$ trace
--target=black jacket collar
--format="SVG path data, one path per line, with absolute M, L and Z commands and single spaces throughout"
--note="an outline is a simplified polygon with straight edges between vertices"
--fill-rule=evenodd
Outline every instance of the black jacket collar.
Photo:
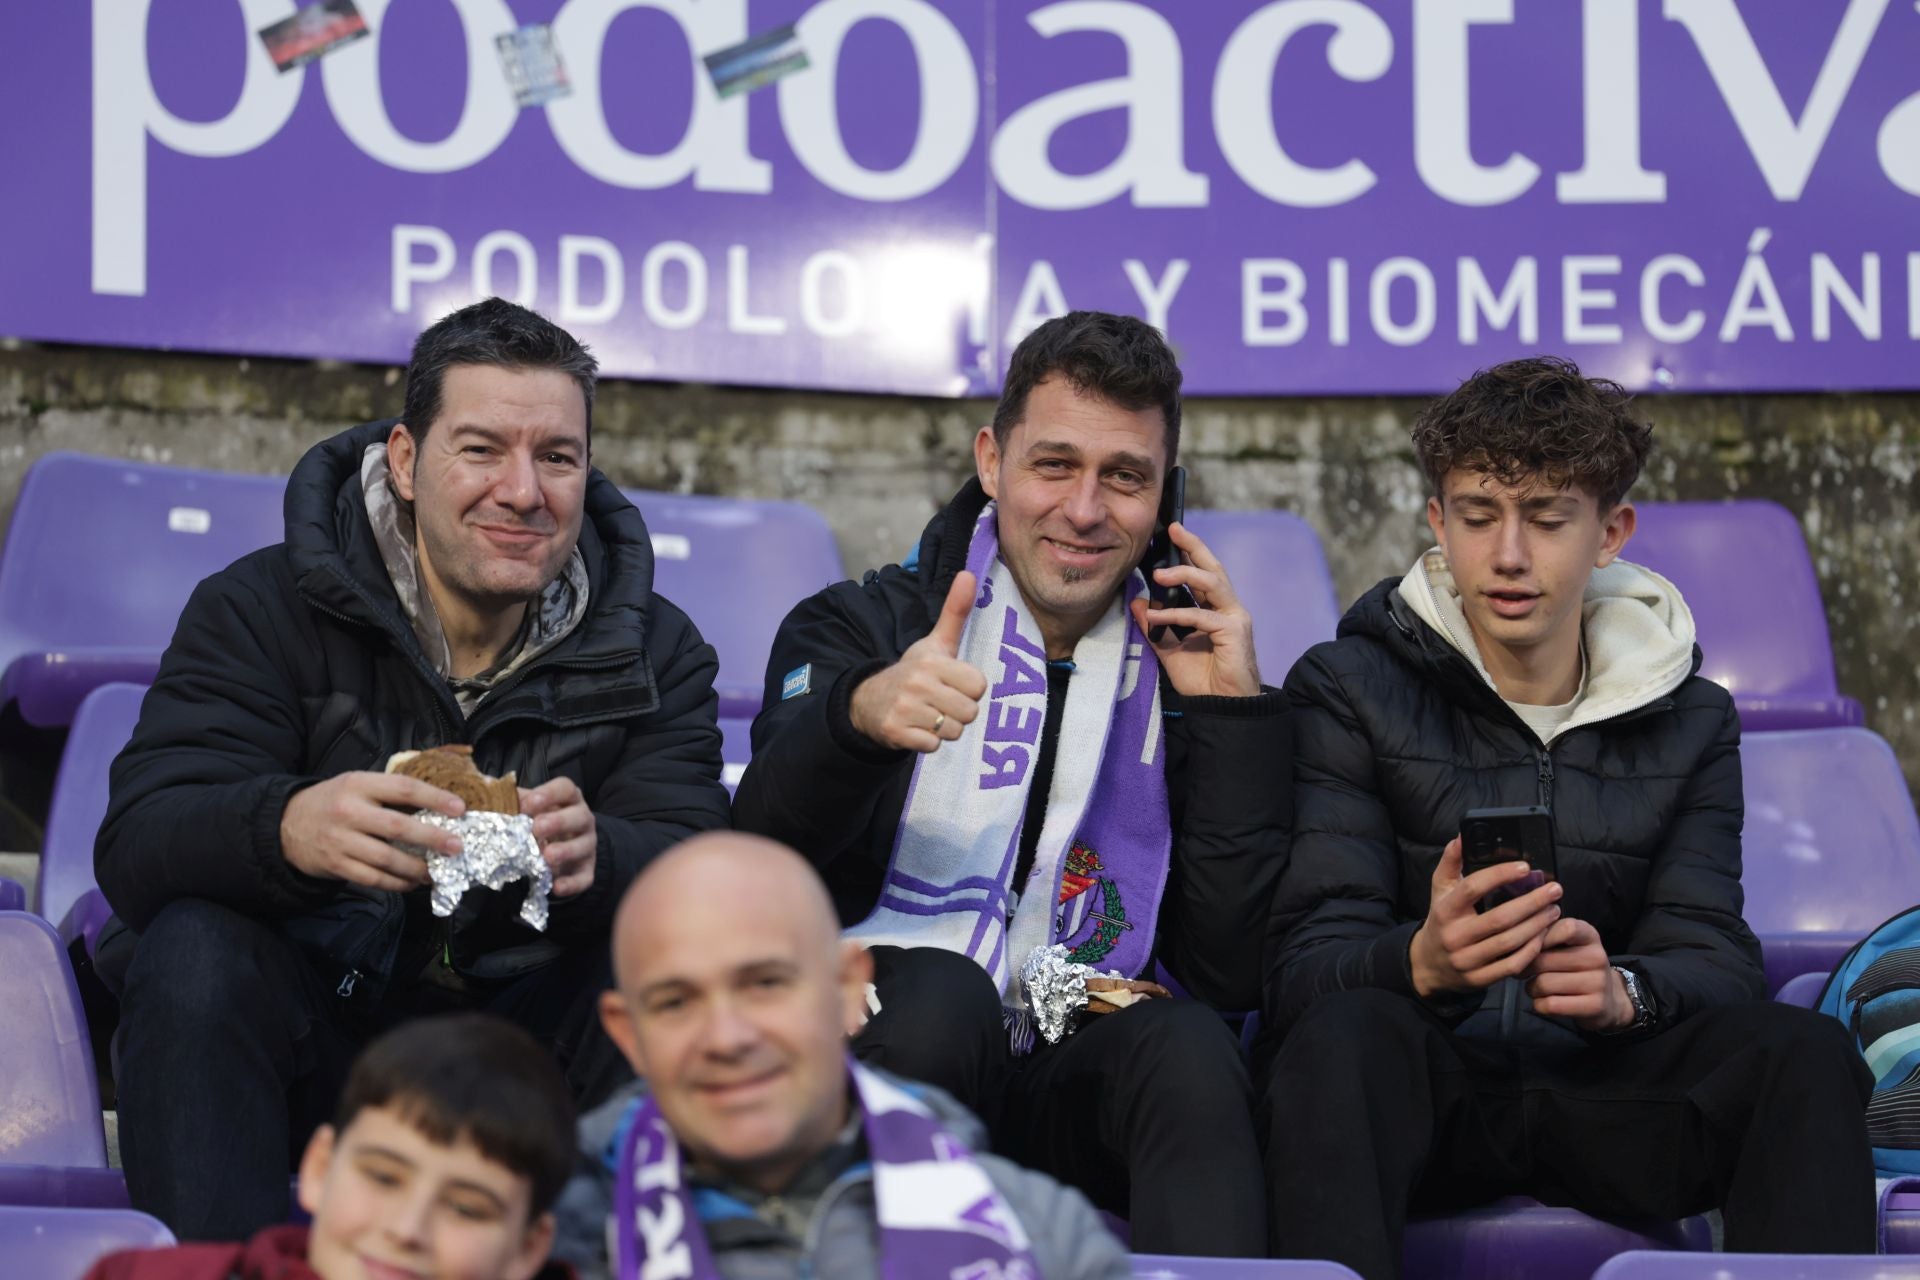
M 930 616 L 938 617 L 954 578 L 965 568 L 973 530 L 981 512 L 990 500 L 976 477 L 968 480 L 949 503 L 934 516 L 923 532 L 919 547 L 918 568 L 919 582 Z

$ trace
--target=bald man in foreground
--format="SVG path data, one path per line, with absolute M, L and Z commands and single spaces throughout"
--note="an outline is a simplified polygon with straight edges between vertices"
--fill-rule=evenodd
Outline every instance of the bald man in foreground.
M 612 936 L 617 989 L 602 996 L 602 1022 L 642 1080 L 582 1120 L 580 1163 L 560 1202 L 556 1255 L 588 1278 L 663 1275 L 692 1278 L 925 1276 L 1076 1280 L 1129 1275 L 1126 1253 L 1081 1194 L 987 1153 L 980 1124 L 943 1093 L 852 1063 L 846 1048 L 847 1029 L 860 1025 L 872 964 L 859 944 L 841 941 L 835 909 L 811 866 L 789 848 L 761 838 L 724 831 L 690 839 L 654 861 L 631 886 L 619 909 Z

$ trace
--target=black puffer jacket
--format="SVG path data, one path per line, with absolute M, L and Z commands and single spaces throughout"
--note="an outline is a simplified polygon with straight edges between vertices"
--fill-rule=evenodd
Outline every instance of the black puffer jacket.
M 506 979 L 548 962 L 566 945 L 602 945 L 618 895 L 646 861 L 689 833 L 726 825 L 712 651 L 680 609 L 654 595 L 650 537 L 636 508 L 597 470 L 590 475 L 579 545 L 589 580 L 589 612 L 570 635 L 506 680 L 468 719 L 421 651 L 388 578 L 367 517 L 359 470 L 363 451 L 391 431 L 389 420 L 355 428 L 313 447 L 295 468 L 286 493 L 287 542 L 252 554 L 201 583 L 186 607 L 130 743 L 111 767 L 111 803 L 95 848 L 98 880 L 120 918 L 137 931 L 173 899 L 198 896 L 277 920 L 329 970 L 376 996 L 398 961 L 403 933 L 433 950 L 444 940 L 454 969 L 471 978 Z M 277 832 L 289 795 L 307 784 L 351 770 L 380 770 L 393 751 L 470 741 L 480 768 L 534 786 L 564 774 L 578 782 L 597 818 L 597 874 L 589 890 L 553 906 L 548 931 L 539 935 L 517 920 L 523 887 L 469 893 L 447 926 L 431 923 L 415 898 L 307 877 L 284 860 Z
M 1295 720 L 1295 838 L 1275 901 L 1267 941 L 1266 1015 L 1282 1033 L 1321 994 L 1368 985 L 1413 994 L 1407 948 L 1429 907 L 1431 873 L 1469 808 L 1543 803 L 1552 809 L 1564 913 L 1595 925 L 1614 961 L 1644 976 L 1663 1026 L 1715 1005 L 1765 996 L 1758 943 L 1742 919 L 1740 832 L 1743 814 L 1738 721 L 1728 693 L 1697 675 L 1700 655 L 1694 647 L 1691 670 L 1671 692 L 1599 723 L 1570 727 L 1546 749 L 1466 657 L 1415 612 L 1390 578 L 1360 599 L 1341 622 L 1336 640 L 1308 650 L 1285 682 Z M 1473 1001 L 1452 1009 L 1464 1017 Z
M 879 899 L 917 755 L 880 748 L 853 730 L 848 710 L 853 688 L 930 632 L 954 577 L 964 568 L 969 537 L 987 498 L 977 481 L 970 481 L 924 531 L 916 569 L 891 565 L 867 575 L 864 583 L 842 582 L 802 602 L 785 618 L 771 651 L 764 707 L 753 727 L 753 756 L 735 797 L 735 826 L 784 841 L 806 854 L 821 870 L 846 925 L 865 919 Z M 1192 995 L 1222 1009 L 1252 1009 L 1259 997 L 1260 941 L 1286 835 L 1291 798 L 1273 779 L 1284 770 L 1291 740 L 1283 696 L 1272 689 L 1250 698 L 1181 698 L 1163 678 L 1169 800 L 1174 835 L 1171 870 L 1158 921 L 1157 956 Z M 784 676 L 811 663 L 811 694 L 782 700 Z

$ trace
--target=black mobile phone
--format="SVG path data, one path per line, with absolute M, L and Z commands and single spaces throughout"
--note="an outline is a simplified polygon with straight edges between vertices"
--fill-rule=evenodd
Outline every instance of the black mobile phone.
M 1176 567 L 1183 563 L 1180 553 L 1168 533 L 1169 525 L 1184 520 L 1186 478 L 1188 474 L 1183 466 L 1175 466 L 1169 472 L 1164 483 L 1155 532 L 1141 566 L 1147 582 L 1151 607 L 1155 609 L 1178 609 L 1195 607 L 1196 603 L 1190 591 L 1184 585 L 1162 586 L 1154 576 L 1155 569 Z M 1162 643 L 1167 626 L 1154 626 L 1149 633 L 1149 640 L 1156 645 Z M 1183 641 L 1192 634 L 1192 627 L 1174 626 L 1172 631 L 1176 641 Z
M 1463 816 L 1461 827 L 1463 874 L 1470 874 L 1502 862 L 1520 860 L 1532 868 L 1527 876 L 1482 896 L 1476 908 L 1483 913 L 1557 878 L 1557 863 L 1550 810 L 1540 805 L 1526 806 L 1472 809 Z

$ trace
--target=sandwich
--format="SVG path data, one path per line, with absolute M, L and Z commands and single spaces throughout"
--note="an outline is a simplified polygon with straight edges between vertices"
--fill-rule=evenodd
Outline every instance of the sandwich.
M 499 779 L 483 774 L 473 762 L 471 745 L 451 744 L 425 750 L 397 752 L 388 761 L 384 771 L 411 777 L 458 796 L 470 812 L 490 812 L 513 815 L 520 813 L 516 773 L 510 772 Z

